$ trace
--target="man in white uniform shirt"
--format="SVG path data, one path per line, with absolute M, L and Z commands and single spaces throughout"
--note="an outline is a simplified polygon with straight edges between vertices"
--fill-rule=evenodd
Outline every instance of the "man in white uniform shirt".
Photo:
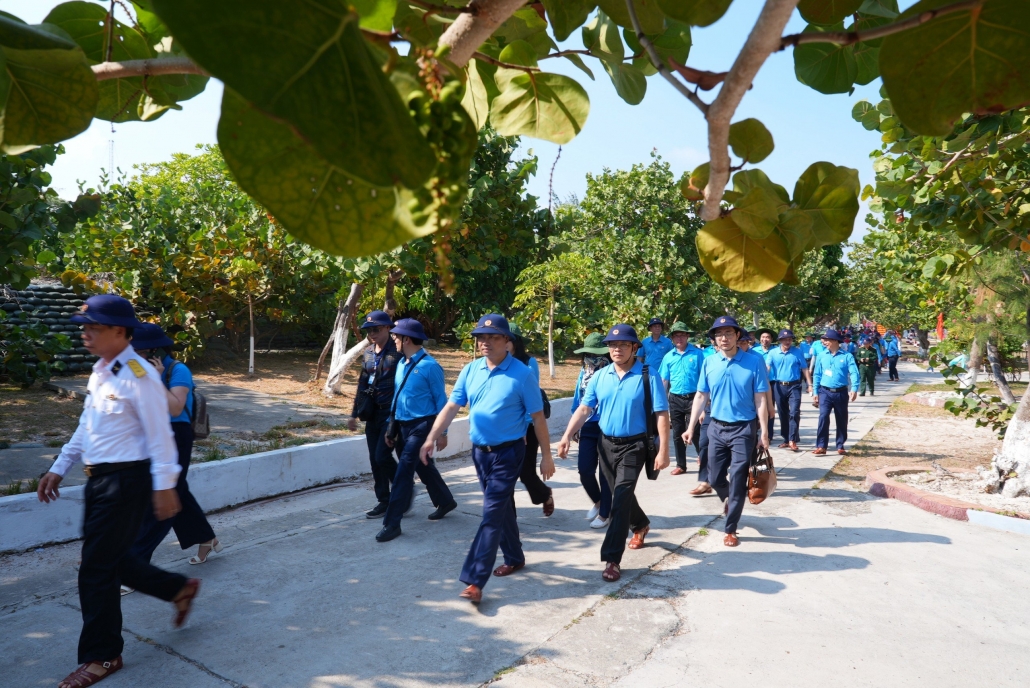
M 58 688 L 85 688 L 122 668 L 122 620 L 119 588 L 121 583 L 175 605 L 174 627 L 184 624 L 201 581 L 165 571 L 129 554 L 147 508 L 153 508 L 158 521 L 173 517 L 180 509 L 175 487 L 180 469 L 170 424 L 165 389 L 156 371 L 129 343 L 137 321 L 131 303 L 116 295 L 91 296 L 71 321 L 83 324 L 83 345 L 98 357 L 88 383 L 88 394 L 78 428 L 40 482 L 37 493 L 39 500 L 47 503 L 59 497 L 59 485 L 67 471 L 80 460 L 89 479 L 85 487 L 82 559 L 77 577 L 83 622 L 78 649 L 79 667 L 61 682 Z

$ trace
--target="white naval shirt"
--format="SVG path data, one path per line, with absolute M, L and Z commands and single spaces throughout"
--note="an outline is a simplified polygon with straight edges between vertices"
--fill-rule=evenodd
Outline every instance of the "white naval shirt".
M 88 384 L 88 392 L 79 424 L 72 438 L 61 450 L 50 471 L 62 476 L 79 460 L 88 465 L 136 461 L 150 458 L 154 491 L 175 488 L 180 470 L 171 424 L 165 388 L 156 370 L 129 345 L 109 365 L 100 360 L 95 363 Z M 146 373 L 139 377 L 130 365 L 132 360 Z

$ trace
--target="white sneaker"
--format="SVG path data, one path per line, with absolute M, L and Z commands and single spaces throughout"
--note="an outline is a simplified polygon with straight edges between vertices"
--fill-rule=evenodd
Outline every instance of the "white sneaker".
M 590 528 L 597 529 L 606 528 L 609 523 L 610 518 L 602 518 L 598 515 L 590 524 Z
M 592 520 L 596 518 L 599 514 L 599 503 L 595 503 L 592 507 L 587 513 L 586 520 Z

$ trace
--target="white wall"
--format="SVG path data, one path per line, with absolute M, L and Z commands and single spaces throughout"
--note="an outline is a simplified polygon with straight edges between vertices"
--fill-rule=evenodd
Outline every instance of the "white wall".
M 210 511 L 370 473 L 365 436 L 359 436 L 233 458 L 215 462 L 197 464 L 190 467 L 189 480 L 191 491 L 203 507 Z M 79 539 L 83 507 L 83 485 L 61 489 L 60 499 L 49 504 L 40 503 L 34 493 L 0 498 L 0 552 L 20 551 L 44 545 Z M 448 435 L 448 447 L 437 458 L 446 458 L 471 450 L 467 418 L 454 421 Z M 563 432 L 570 416 L 571 398 L 552 401 L 549 428 L 552 435 Z M 80 464 L 71 470 L 81 470 Z

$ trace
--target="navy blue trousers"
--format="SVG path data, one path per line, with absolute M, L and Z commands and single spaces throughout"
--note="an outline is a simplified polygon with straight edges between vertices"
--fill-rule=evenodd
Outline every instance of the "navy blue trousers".
M 740 425 L 724 425 L 713 421 L 708 427 L 708 451 L 710 483 L 721 500 L 729 500 L 724 533 L 736 533 L 746 499 L 749 462 L 757 441 L 756 423 L 751 422 Z
M 836 449 L 843 449 L 847 439 L 848 407 L 848 389 L 838 392 L 832 392 L 820 387 L 819 394 L 819 415 L 816 444 L 817 448 L 827 448 L 829 436 L 829 417 L 832 410 L 836 428 Z
M 611 511 L 612 496 L 610 488 L 602 470 L 598 483 L 599 454 L 598 450 L 601 434 L 598 421 L 588 421 L 581 427 L 580 434 L 578 456 L 578 467 L 581 483 L 593 503 L 600 503 L 599 512 L 601 518 L 608 518 Z
M 889 356 L 888 360 L 889 380 L 900 380 L 897 368 L 897 364 L 900 356 Z
M 675 450 L 676 464 L 680 469 L 686 470 L 687 449 L 682 439 L 682 435 L 685 431 L 691 415 L 695 393 L 680 395 L 669 393 L 670 430 Z M 692 443 L 700 458 L 699 434 L 695 434 Z
M 423 418 L 401 422 L 401 439 L 398 447 L 400 454 L 395 474 L 388 508 L 384 518 L 384 526 L 399 525 L 413 497 L 415 473 L 425 486 L 434 506 L 448 505 L 456 502 L 432 458 L 428 458 L 428 465 L 424 465 L 419 458 L 420 450 L 436 419 L 436 415 Z
M 711 421 L 711 409 L 709 405 L 704 411 L 705 415 L 694 440 L 697 444 L 697 449 L 699 462 L 697 478 L 698 482 L 710 483 L 709 466 L 708 458 L 709 454 L 709 448 L 708 431 Z
M 498 545 L 501 549 L 505 564 L 513 566 L 524 563 L 525 559 L 519 535 L 514 499 L 515 485 L 519 477 L 525 453 L 525 442 L 520 441 L 496 451 L 488 452 L 477 447 L 473 447 L 472 456 L 484 497 L 481 523 L 464 563 L 459 579 L 468 585 L 474 585 L 482 589 L 491 576 L 496 561 Z
M 799 430 L 801 410 L 801 395 L 802 385 L 799 380 L 796 384 L 788 386 L 773 381 L 773 394 L 779 419 L 781 437 L 786 441 L 800 442 Z
M 388 503 L 390 499 L 391 480 L 396 473 L 397 463 L 394 457 L 395 450 L 387 446 L 385 442 L 385 433 L 390 413 L 388 408 L 377 408 L 373 417 L 365 424 L 365 433 L 374 485 L 374 490 L 377 500 L 382 503 Z

